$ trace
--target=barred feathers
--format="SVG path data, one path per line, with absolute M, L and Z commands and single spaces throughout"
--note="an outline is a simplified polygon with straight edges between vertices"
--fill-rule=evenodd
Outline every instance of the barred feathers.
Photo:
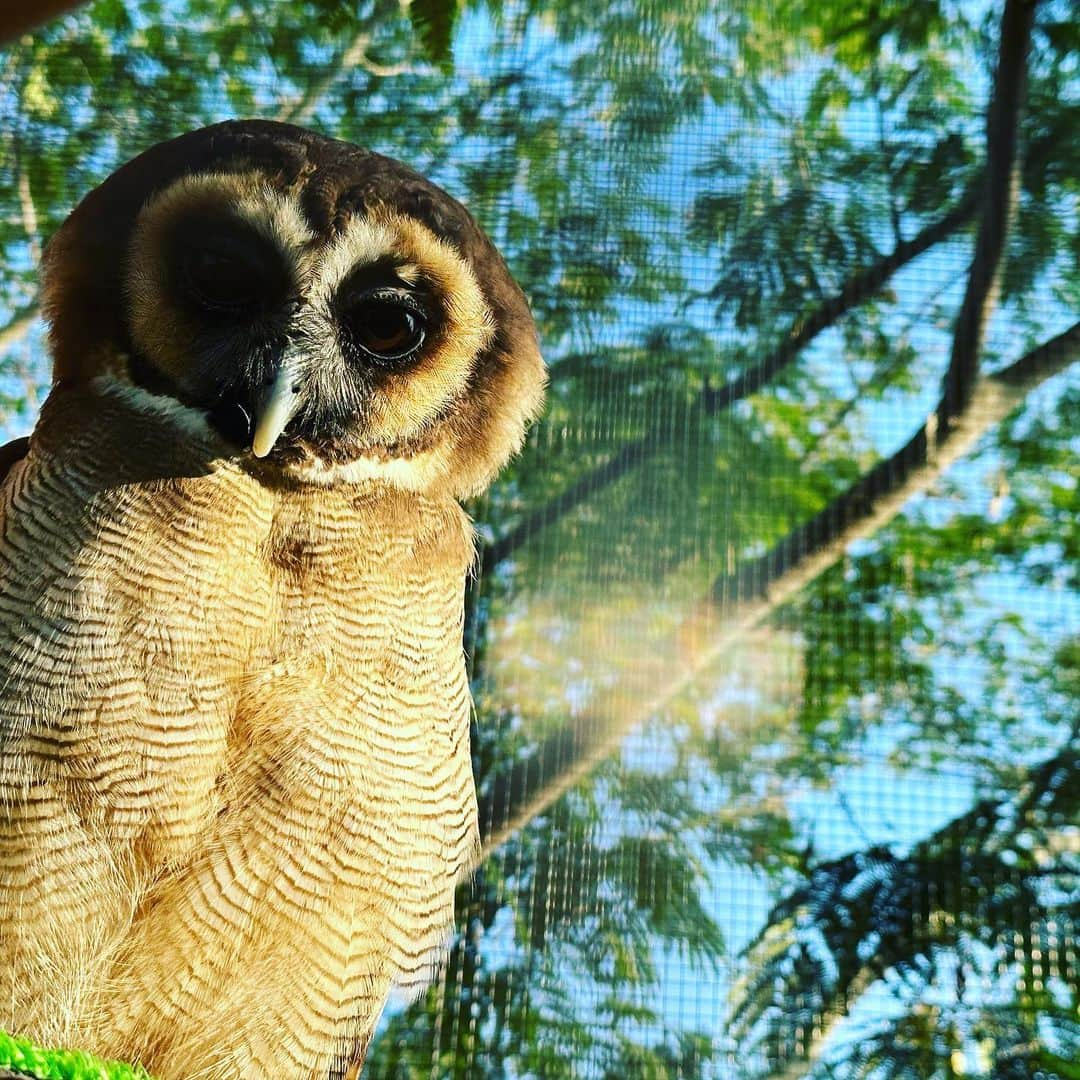
M 477 855 L 476 811 L 468 741 L 470 702 L 461 645 L 463 584 L 474 549 L 469 523 L 453 498 L 404 492 L 373 481 L 325 486 L 259 479 L 235 459 L 214 459 L 212 438 L 195 427 L 178 438 L 177 419 L 142 411 L 101 383 L 53 392 L 26 458 L 13 467 L 0 493 L 0 951 L 0 1026 L 43 1043 L 85 1047 L 102 1056 L 140 1062 L 160 1080 L 340 1077 L 362 1053 L 392 985 L 423 985 L 452 918 L 454 884 Z

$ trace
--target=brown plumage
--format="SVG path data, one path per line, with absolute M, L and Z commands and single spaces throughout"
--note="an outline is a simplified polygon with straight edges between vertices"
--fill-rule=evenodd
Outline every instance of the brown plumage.
M 362 1056 L 389 991 L 425 985 L 451 920 L 454 885 L 478 854 L 468 735 L 470 703 L 462 652 L 463 585 L 474 553 L 470 525 L 456 499 L 482 490 L 517 447 L 542 398 L 543 374 L 529 309 L 498 254 L 460 205 L 401 164 L 290 126 L 251 121 L 216 125 L 150 149 L 89 194 L 48 246 L 43 279 L 56 379 L 24 458 L 14 453 L 0 495 L 0 949 L 0 1027 L 142 1063 L 160 1078 L 339 1077 Z

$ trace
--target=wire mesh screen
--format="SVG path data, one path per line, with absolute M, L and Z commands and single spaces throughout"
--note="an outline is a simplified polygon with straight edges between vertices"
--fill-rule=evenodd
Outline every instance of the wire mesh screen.
M 363 1075 L 374 1078 L 1074 1077 L 1080 1056 L 1080 967 L 1077 960 L 1080 626 L 1077 440 L 1080 382 L 1070 366 L 1080 347 L 1080 25 L 1066 2 L 891 3 L 622 0 L 607 5 L 537 0 L 454 4 L 293 0 L 264 5 L 218 0 L 98 0 L 8 45 L 0 55 L 0 329 L 3 423 L 11 436 L 29 430 L 50 378 L 36 291 L 40 249 L 77 200 L 122 162 L 162 138 L 233 115 L 286 119 L 402 159 L 463 200 L 495 241 L 531 301 L 551 377 L 547 409 L 520 456 L 471 512 L 480 538 L 479 572 L 468 590 L 465 641 L 476 703 L 472 753 L 487 857 L 458 893 L 457 924 L 444 971 L 425 995 L 387 1008 Z

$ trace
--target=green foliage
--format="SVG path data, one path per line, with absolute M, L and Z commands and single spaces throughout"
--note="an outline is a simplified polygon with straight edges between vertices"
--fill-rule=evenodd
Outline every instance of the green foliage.
M 794 1033 L 816 1026 L 875 981 L 910 1008 L 894 1025 L 879 1023 L 873 1035 L 860 1034 L 854 1050 L 841 1051 L 842 1075 L 899 1077 L 952 1075 L 953 1059 L 940 1063 L 941 1047 L 953 1051 L 962 1041 L 955 1028 L 966 1025 L 984 1055 L 1006 1069 L 1001 1076 L 1035 1076 L 1034 1067 L 1050 1067 L 1049 1075 L 1068 1076 L 1070 1056 L 1058 1048 L 1077 1045 L 1080 1029 L 1062 998 L 1076 1000 L 1067 963 L 1033 970 L 1031 958 L 1060 949 L 1062 928 L 1070 926 L 1076 908 L 1076 859 L 1054 868 L 1042 856 L 1048 837 L 1074 820 L 1080 808 L 1080 787 L 1073 783 L 1080 758 L 1075 745 L 1029 772 L 1017 798 L 982 799 L 972 810 L 900 857 L 885 848 L 873 848 L 817 865 L 806 881 L 771 911 L 767 927 L 747 952 L 751 965 L 745 979 L 734 988 L 733 1034 L 740 1040 L 769 1043 L 766 1055 L 772 1069 L 798 1055 Z M 1019 934 L 1026 940 L 1026 967 L 1003 981 L 1011 998 L 1003 1005 L 998 994 L 963 996 L 964 972 L 1008 963 Z M 943 972 L 952 972 L 957 1001 L 947 1009 L 920 1008 Z M 975 1014 L 959 1026 L 958 1012 Z
M 666 1077 L 681 1063 L 709 1060 L 713 1044 L 708 1034 L 679 1031 L 666 1023 L 649 990 L 658 980 L 652 950 L 657 939 L 674 943 L 692 963 L 718 958 L 724 946 L 697 896 L 700 867 L 687 848 L 645 836 L 623 839 L 612 850 L 595 845 L 595 812 L 562 807 L 542 829 L 529 829 L 502 860 L 490 861 L 458 903 L 466 931 L 455 941 L 442 987 L 431 989 L 419 1007 L 394 1019 L 378 1043 L 365 1075 L 399 1079 L 424 1075 L 432 1062 L 438 1062 L 439 1075 L 508 1077 L 525 1074 L 567 1078 L 580 1075 L 578 1063 L 587 1059 L 600 1075 Z M 520 938 L 511 957 L 492 967 L 484 959 L 484 934 L 511 917 Z M 583 988 L 589 980 L 587 1020 L 574 981 Z M 640 1040 L 641 1031 L 654 1032 L 647 1042 Z
M 90 1054 L 72 1050 L 39 1048 L 26 1039 L 11 1036 L 0 1030 L 0 1069 L 10 1069 L 37 1080 L 151 1080 L 143 1069 L 115 1062 L 106 1062 Z
M 460 11 L 460 4 L 455 0 L 413 0 L 409 5 L 409 16 L 428 57 L 433 61 L 449 67 L 451 60 L 451 48 L 454 26 Z

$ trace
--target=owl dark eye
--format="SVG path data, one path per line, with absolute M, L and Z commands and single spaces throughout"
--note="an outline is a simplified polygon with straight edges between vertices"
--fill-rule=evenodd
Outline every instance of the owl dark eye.
M 237 314 L 259 307 L 266 299 L 266 278 L 258 262 L 247 253 L 218 247 L 201 247 L 189 250 L 184 255 L 181 266 L 181 284 L 188 297 L 201 307 L 209 311 L 224 314 Z
M 349 342 L 369 358 L 379 362 L 392 363 L 410 358 L 422 345 L 425 335 L 425 319 L 419 303 L 408 292 L 390 288 L 368 290 L 351 296 L 339 309 L 341 321 Z
M 180 219 L 172 225 L 169 238 L 175 286 L 184 301 L 203 315 L 219 320 L 241 321 L 265 311 L 271 313 L 292 288 L 290 271 L 280 252 L 269 239 L 226 214 L 198 213 Z

